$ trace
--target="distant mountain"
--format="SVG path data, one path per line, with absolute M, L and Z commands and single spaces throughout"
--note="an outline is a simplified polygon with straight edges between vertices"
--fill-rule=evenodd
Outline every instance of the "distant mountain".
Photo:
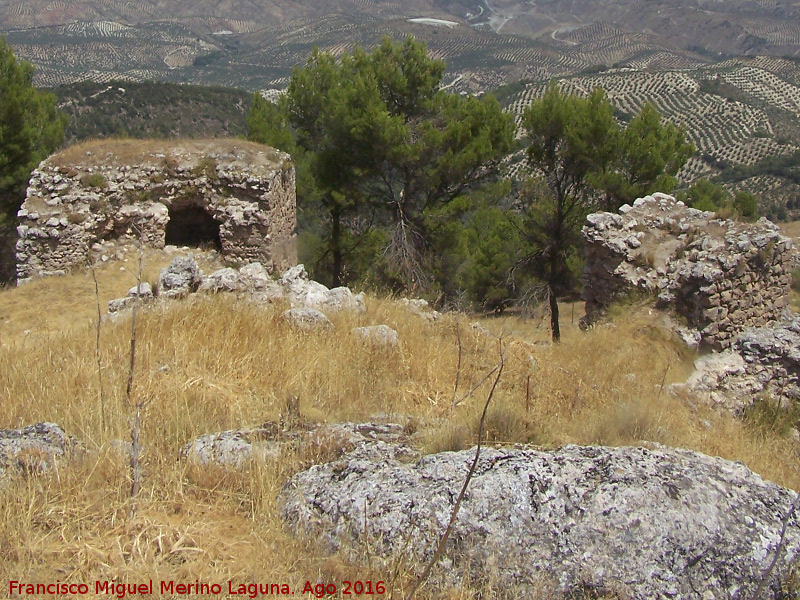
M 448 60 L 450 81 L 458 91 L 476 92 L 524 77 L 548 77 L 574 73 L 598 65 L 624 64 L 633 61 L 648 68 L 684 68 L 744 54 L 800 56 L 800 17 L 796 6 L 773 0 L 537 0 L 405 0 L 401 3 L 378 0 L 229 0 L 217 1 L 141 0 L 134 2 L 111 0 L 32 0 L 0 1 L 0 33 L 5 33 L 19 54 L 37 65 L 36 85 L 50 86 L 84 80 L 104 82 L 114 79 L 141 81 L 149 79 L 234 86 L 253 90 L 284 86 L 292 66 L 303 61 L 313 46 L 339 53 L 358 43 L 370 46 L 386 35 L 397 37 L 411 33 L 427 41 L 433 53 Z M 409 22 L 414 17 L 429 17 L 425 22 Z
M 500 90 L 511 110 L 518 113 L 554 77 L 581 94 L 597 84 L 606 88 L 622 120 L 646 100 L 654 101 L 666 117 L 684 124 L 700 151 L 681 174 L 685 183 L 701 176 L 720 177 L 761 194 L 776 211 L 784 205 L 800 213 L 800 179 L 792 162 L 800 145 L 800 4 L 779 0 L 410 0 L 401 2 L 377 0 L 191 0 L 32 0 L 0 1 L 0 28 L 20 56 L 36 64 L 35 85 L 57 88 L 61 104 L 71 117 L 69 139 L 120 134 L 139 136 L 241 135 L 250 99 L 248 92 L 182 88 L 141 83 L 151 81 L 222 86 L 251 91 L 286 87 L 293 66 L 303 63 L 314 46 L 338 55 L 358 45 L 373 47 L 385 36 L 400 38 L 411 34 L 426 42 L 432 55 L 448 63 L 443 85 L 454 92 L 478 94 L 511 85 Z

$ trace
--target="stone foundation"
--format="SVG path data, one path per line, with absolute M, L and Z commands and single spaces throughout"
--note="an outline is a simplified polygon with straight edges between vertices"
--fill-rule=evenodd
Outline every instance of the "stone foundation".
M 296 221 L 295 169 L 289 156 L 268 146 L 232 139 L 172 141 L 108 140 L 74 146 L 47 159 L 32 173 L 26 199 L 19 212 L 19 237 L 16 247 L 18 284 L 38 276 L 58 274 L 108 254 L 109 246 L 141 243 L 152 248 L 163 248 L 168 241 L 177 245 L 209 245 L 217 247 L 226 261 L 237 266 L 259 261 L 270 272 L 282 272 L 297 263 L 295 235 Z

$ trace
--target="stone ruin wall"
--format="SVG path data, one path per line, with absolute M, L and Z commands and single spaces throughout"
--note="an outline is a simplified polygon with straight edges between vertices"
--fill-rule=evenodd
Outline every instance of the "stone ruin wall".
M 598 319 L 610 304 L 635 290 L 656 296 L 658 308 L 670 309 L 685 319 L 689 327 L 699 332 L 701 345 L 724 350 L 745 328 L 762 326 L 778 321 L 789 302 L 792 261 L 792 241 L 780 235 L 777 227 L 764 218 L 753 224 L 717 219 L 713 213 L 692 209 L 664 193 L 638 199 L 633 206 L 623 206 L 618 213 L 596 213 L 589 215 L 582 231 L 586 250 L 584 293 L 586 312 L 583 323 L 588 325 Z
M 170 220 L 188 218 L 186 231 L 180 235 L 207 237 L 204 242 L 216 245 L 226 261 L 236 266 L 260 261 L 269 272 L 281 272 L 296 264 L 296 212 L 295 171 L 289 156 L 269 147 L 240 140 L 213 139 L 177 142 L 159 141 L 106 141 L 75 146 L 48 158 L 33 172 L 25 201 L 20 210 L 16 251 L 18 284 L 39 276 L 62 274 L 73 267 L 113 255 L 119 247 L 139 243 L 157 249 L 165 247 Z

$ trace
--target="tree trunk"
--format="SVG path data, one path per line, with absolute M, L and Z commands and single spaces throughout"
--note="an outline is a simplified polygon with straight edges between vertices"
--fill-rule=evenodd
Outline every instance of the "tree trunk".
M 561 342 L 560 341 L 559 310 L 556 295 L 552 285 L 549 285 L 548 290 L 550 313 L 552 340 L 555 343 Z
M 331 212 L 332 221 L 331 232 L 330 247 L 333 259 L 332 287 L 338 287 L 342 285 L 343 255 L 341 244 L 341 212 L 338 208 L 334 208 Z

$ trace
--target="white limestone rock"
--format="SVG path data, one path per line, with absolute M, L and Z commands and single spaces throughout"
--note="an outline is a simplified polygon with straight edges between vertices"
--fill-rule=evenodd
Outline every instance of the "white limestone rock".
M 665 448 L 567 446 L 550 452 L 527 449 L 484 449 L 462 504 L 444 558 L 432 573 L 428 586 L 459 586 L 464 578 L 491 582 L 514 598 L 576 598 L 587 590 L 637 600 L 660 598 L 751 598 L 770 565 L 781 538 L 782 522 L 796 498 L 796 493 L 765 481 L 741 464 L 686 450 Z M 428 455 L 413 463 L 392 453 L 392 444 L 362 444 L 341 459 L 303 471 L 289 480 L 280 497 L 281 513 L 291 530 L 321 547 L 361 561 L 365 544 L 369 544 L 372 566 L 380 569 L 403 559 L 404 564 L 426 564 L 447 524 L 457 495 L 476 450 Z M 783 548 L 768 578 L 764 597 L 778 597 L 781 584 L 800 555 L 800 515 L 787 519 Z
M 298 307 L 287 310 L 282 314 L 283 318 L 293 326 L 304 330 L 327 329 L 333 329 L 333 324 L 324 313 L 312 308 L 304 307 Z
M 376 347 L 388 349 L 396 349 L 399 345 L 399 337 L 397 331 L 384 324 L 369 326 L 352 328 L 351 332 L 352 334 Z
M 0 481 L 13 475 L 31 475 L 48 473 L 54 470 L 60 462 L 75 459 L 84 451 L 82 444 L 73 437 L 68 435 L 55 423 L 42 422 L 18 429 L 4 430 L 0 428 Z
M 197 291 L 203 281 L 203 274 L 192 255 L 174 258 L 170 265 L 161 271 L 159 279 L 160 296 L 168 298 L 180 298 Z

